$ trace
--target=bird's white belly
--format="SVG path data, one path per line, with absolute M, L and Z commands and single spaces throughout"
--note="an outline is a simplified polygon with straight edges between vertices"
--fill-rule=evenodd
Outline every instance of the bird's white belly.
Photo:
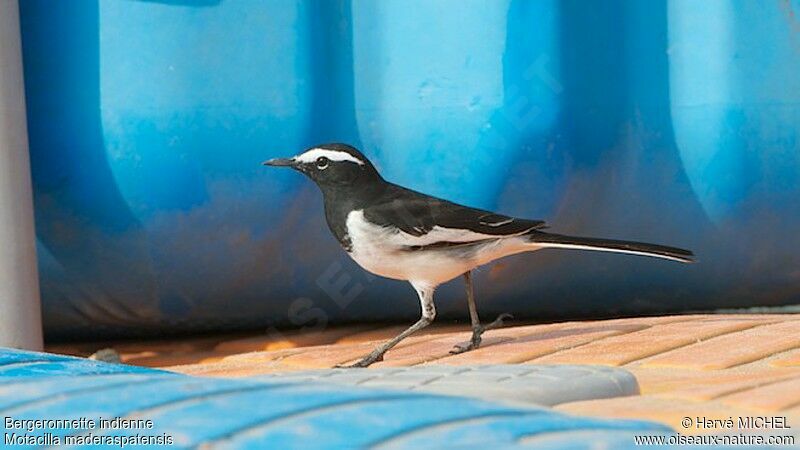
M 346 225 L 351 244 L 350 255 L 361 267 L 370 272 L 388 278 L 426 283 L 434 286 L 452 279 L 480 265 L 503 256 L 525 250 L 517 243 L 513 244 L 517 251 L 502 239 L 488 246 L 472 258 L 460 257 L 457 253 L 444 251 L 410 251 L 407 247 L 431 244 L 440 241 L 468 241 L 469 236 L 459 234 L 461 230 L 450 230 L 445 237 L 435 231 L 422 236 L 416 237 L 395 229 L 375 225 L 365 219 L 362 210 L 350 212 L 347 218 Z
M 388 250 L 365 241 L 359 245 L 354 244 L 350 255 L 361 267 L 375 274 L 389 278 L 401 280 L 428 281 L 431 285 L 436 285 L 456 277 L 472 268 L 472 264 L 452 258 L 445 257 L 440 254 L 427 254 L 423 252 L 412 252 L 397 250 Z

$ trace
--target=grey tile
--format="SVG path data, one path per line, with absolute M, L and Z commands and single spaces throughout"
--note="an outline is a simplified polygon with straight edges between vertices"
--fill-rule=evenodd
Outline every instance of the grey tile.
M 354 369 L 341 369 L 319 370 L 282 375 L 278 374 L 270 376 L 270 380 L 278 379 L 288 381 L 319 382 L 435 393 L 478 398 L 509 403 L 550 406 L 567 402 L 632 395 L 638 394 L 639 390 L 636 378 L 625 369 L 601 366 L 575 365 L 511 365 L 455 366 L 422 365 L 402 368 Z

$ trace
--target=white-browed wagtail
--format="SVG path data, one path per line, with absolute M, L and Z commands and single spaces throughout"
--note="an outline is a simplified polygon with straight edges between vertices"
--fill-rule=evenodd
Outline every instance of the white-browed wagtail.
M 436 287 L 461 275 L 465 277 L 468 303 L 473 333 L 469 344 L 455 347 L 452 353 L 459 353 L 479 347 L 483 331 L 499 326 L 508 315 L 502 315 L 485 327 L 480 324 L 474 299 L 471 270 L 505 256 L 547 248 L 591 250 L 647 256 L 688 263 L 694 261 L 692 252 L 682 249 L 646 243 L 561 235 L 545 232 L 544 221 L 516 218 L 460 205 L 410 190 L 384 180 L 371 163 L 360 151 L 346 144 L 326 144 L 309 149 L 293 158 L 278 158 L 265 161 L 265 165 L 292 168 L 306 175 L 318 185 L 323 194 L 326 219 L 331 231 L 348 254 L 365 270 L 384 277 L 408 281 L 418 293 L 422 312 L 421 317 L 416 323 L 351 366 L 365 367 L 383 358 L 384 353 L 408 336 L 430 324 L 436 315 L 433 297 Z

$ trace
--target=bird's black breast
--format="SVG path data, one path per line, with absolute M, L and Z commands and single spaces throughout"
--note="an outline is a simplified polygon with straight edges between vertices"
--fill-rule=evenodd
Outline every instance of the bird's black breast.
M 364 201 L 360 196 L 359 192 L 355 191 L 339 189 L 323 190 L 326 220 L 330 230 L 345 251 L 351 252 L 352 248 L 352 242 L 346 224 L 349 213 L 355 210 L 363 209 L 364 205 Z
M 347 212 L 338 208 L 329 208 L 327 204 L 325 209 L 326 215 L 326 220 L 331 231 L 334 236 L 347 253 L 352 250 L 352 242 L 347 231 L 346 222 Z

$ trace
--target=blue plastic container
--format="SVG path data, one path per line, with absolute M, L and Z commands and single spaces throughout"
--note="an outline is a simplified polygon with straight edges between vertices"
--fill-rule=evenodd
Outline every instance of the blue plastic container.
M 477 285 L 481 313 L 513 312 L 517 317 L 551 319 L 797 303 L 800 298 L 800 76 L 800 1 L 607 1 L 592 5 L 576 1 L 302 1 L 286 0 L 53 2 L 28 0 L 20 6 L 45 324 L 50 337 L 284 325 L 319 327 L 334 321 L 414 318 L 419 304 L 407 284 L 370 277 L 347 258 L 327 231 L 317 190 L 300 176 L 259 166 L 263 159 L 295 153 L 318 142 L 345 141 L 363 148 L 390 180 L 465 204 L 548 221 L 556 232 L 649 241 L 694 249 L 701 263 L 689 266 L 642 258 L 551 250 L 510 258 L 479 274 Z M 440 289 L 437 302 L 441 317 L 467 316 L 460 285 Z
M 543 408 L 513 406 L 467 398 L 312 381 L 300 382 L 277 377 L 267 380 L 193 377 L 150 369 L 47 354 L 0 349 L 0 406 L 6 443 L 25 443 L 39 438 L 37 447 L 51 446 L 72 448 L 101 448 L 124 447 L 110 436 L 128 437 L 127 446 L 164 449 L 177 448 L 261 449 L 424 448 L 584 449 L 600 447 L 633 450 L 638 435 L 674 436 L 674 431 L 662 424 L 637 420 L 602 419 L 569 415 Z M 53 427 L 52 419 L 76 421 L 69 426 Z M 130 425 L 113 427 L 103 424 L 114 420 Z M 46 421 L 38 425 L 31 421 Z

